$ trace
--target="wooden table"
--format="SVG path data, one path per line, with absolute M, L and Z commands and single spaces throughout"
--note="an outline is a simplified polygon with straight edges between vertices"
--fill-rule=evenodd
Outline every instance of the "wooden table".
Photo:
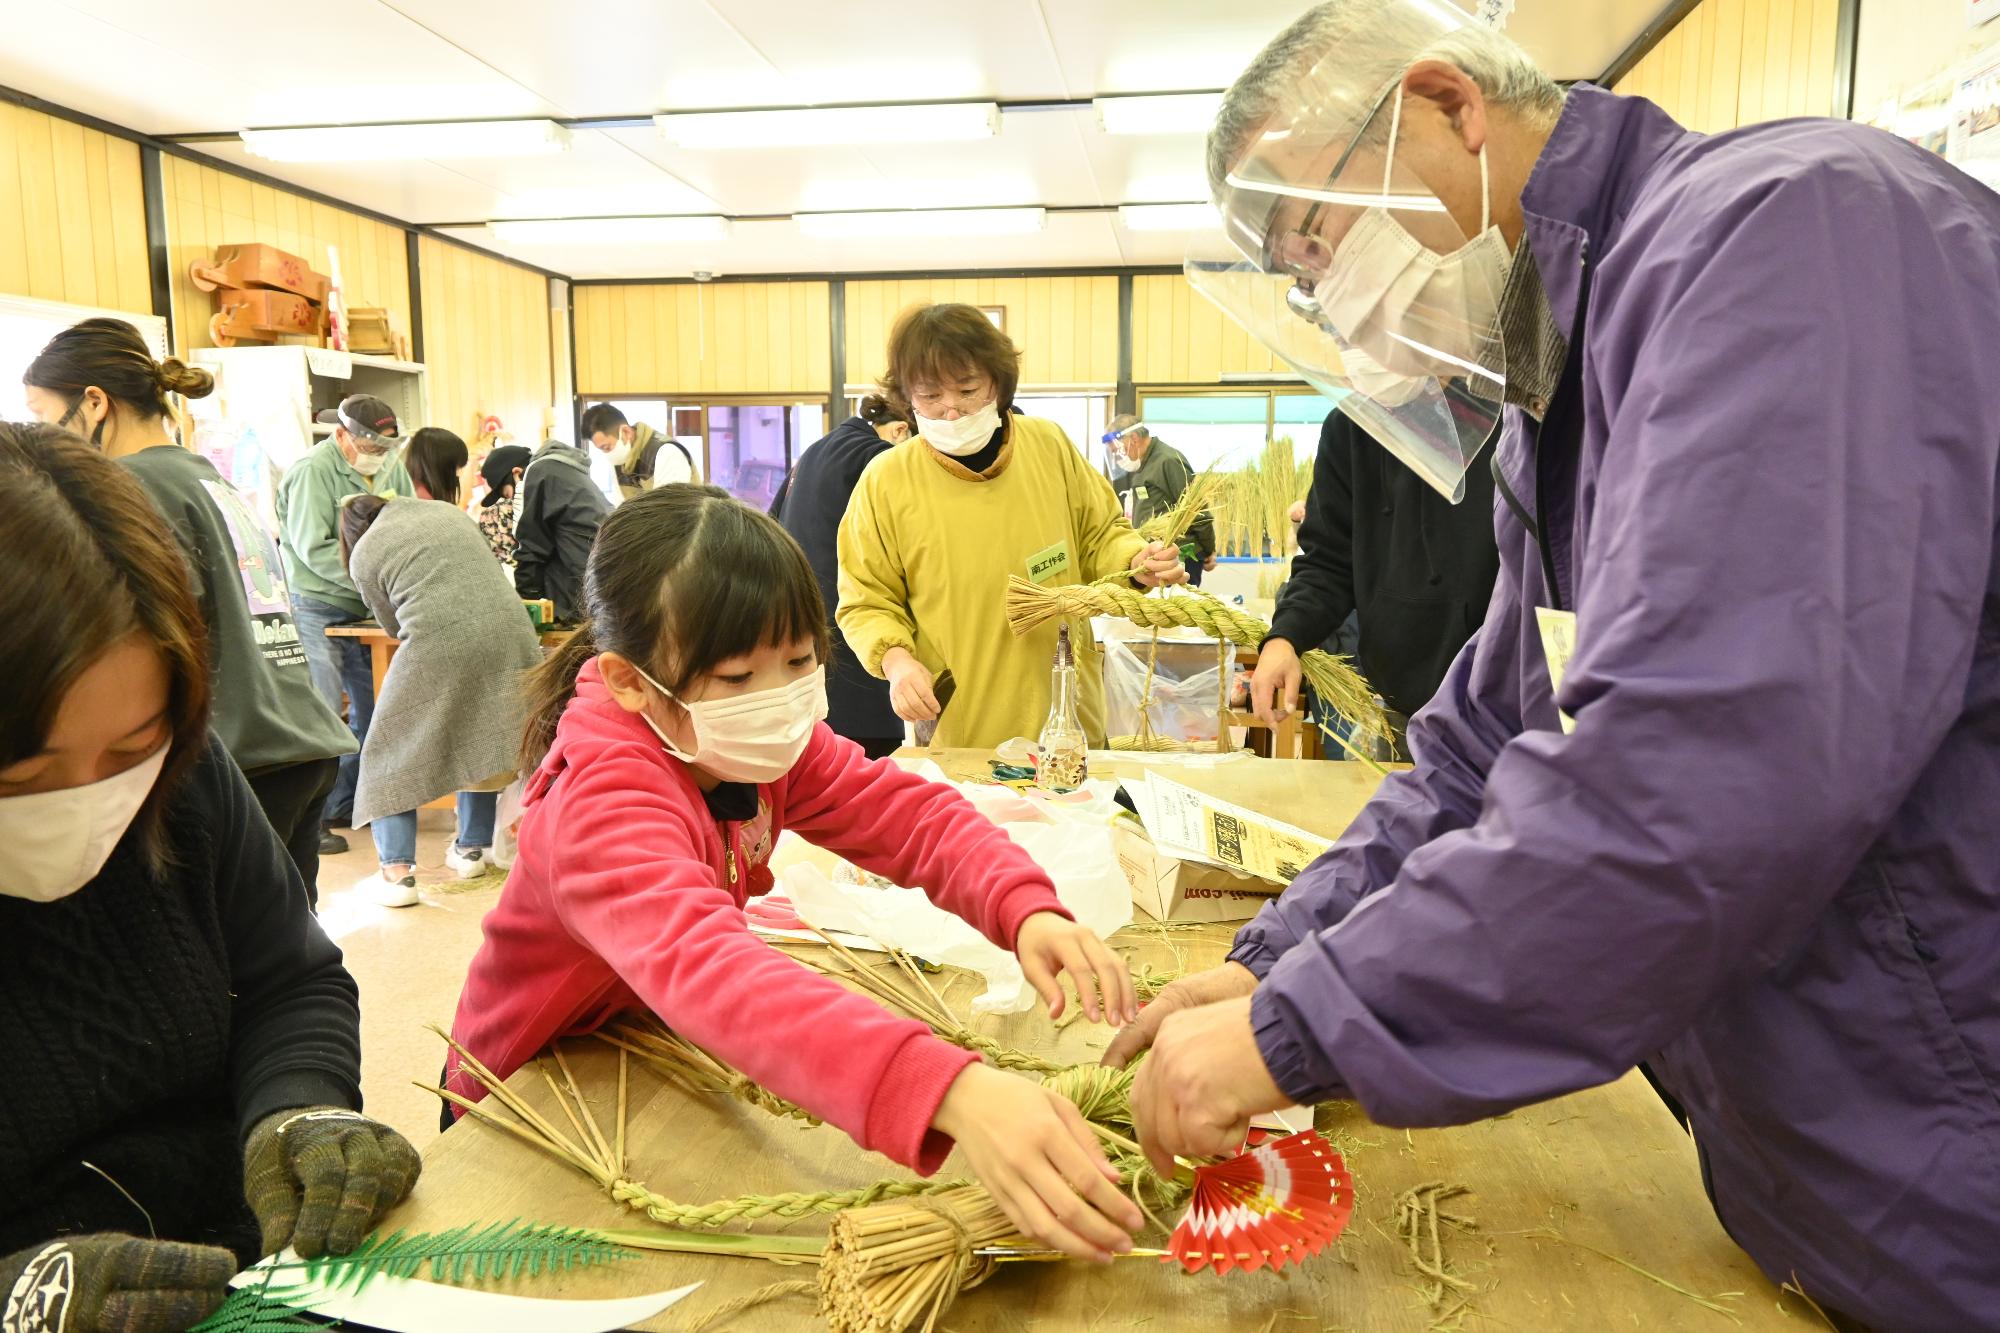
M 1124 1260 L 1105 1270 L 1074 1263 L 1008 1265 L 987 1283 L 964 1294 L 939 1328 L 982 1333 L 1051 1330 L 1429 1330 L 1437 1319 L 1393 1220 L 1399 1194 L 1430 1181 L 1468 1187 L 1445 1207 L 1476 1221 L 1474 1232 L 1443 1232 L 1449 1268 L 1475 1287 L 1462 1320 L 1469 1329 L 1729 1329 L 1732 1321 L 1618 1262 L 1623 1259 L 1701 1296 L 1725 1298 L 1742 1328 L 1816 1328 L 1804 1306 L 1781 1295 L 1720 1229 L 1702 1192 L 1692 1144 L 1636 1072 L 1615 1083 L 1462 1128 L 1405 1132 L 1374 1126 L 1350 1103 L 1321 1108 L 1318 1125 L 1347 1153 L 1358 1191 L 1354 1220 L 1334 1248 L 1288 1278 L 1268 1273 L 1191 1277 L 1151 1260 Z M 852 1187 L 905 1173 L 829 1128 L 809 1129 L 732 1102 L 685 1095 L 634 1064 L 630 1070 L 629 1176 L 681 1203 L 700 1203 L 751 1193 Z M 612 1202 L 584 1177 L 493 1129 L 467 1120 L 431 1147 L 415 1197 L 385 1223 L 420 1230 L 512 1218 L 619 1229 L 650 1225 Z M 681 1328 L 722 1302 L 813 1271 L 736 1258 L 649 1254 L 612 1268 L 535 1281 L 527 1294 L 584 1297 L 662 1289 L 701 1279 L 708 1285 L 647 1329 Z M 1333 832 L 1352 815 L 1351 765 L 1244 761 L 1176 776 L 1309 828 Z M 1214 965 L 1224 956 L 1233 926 L 1122 932 L 1113 942 L 1136 962 L 1175 971 Z M 1008 1043 L 1079 1063 L 1097 1058 L 1111 1032 L 1081 1020 L 1056 1031 L 1039 1010 L 974 1023 Z M 616 1052 L 593 1038 L 566 1042 L 566 1052 L 608 1134 L 616 1111 Z M 790 1330 L 823 1327 L 807 1300 L 794 1296 L 735 1317 L 724 1330 Z M 540 1074 L 528 1067 L 510 1082 L 560 1123 Z M 984 771 L 984 754 L 945 752 L 946 772 Z M 945 994 L 962 1012 L 977 987 L 962 981 Z M 818 1236 L 824 1224 L 808 1219 L 784 1230 Z M 966 1173 L 955 1157 L 946 1174 Z
M 325 633 L 330 638 L 358 639 L 369 648 L 375 692 L 379 700 L 390 663 L 403 641 L 389 633 L 371 619 L 327 627 Z M 558 647 L 576 632 L 574 628 L 543 629 L 538 637 L 544 650 Z

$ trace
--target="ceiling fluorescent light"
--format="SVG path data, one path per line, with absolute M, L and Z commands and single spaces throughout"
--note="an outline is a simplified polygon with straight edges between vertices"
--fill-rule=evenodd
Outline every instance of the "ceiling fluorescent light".
M 1174 203 L 1170 204 L 1127 204 L 1119 206 L 1120 220 L 1127 231 L 1185 231 L 1214 229 L 1220 226 L 1220 216 L 1214 205 L 1209 203 Z
M 726 238 L 730 229 L 727 217 L 702 215 L 694 216 L 541 219 L 489 222 L 494 238 L 511 243 L 529 245 L 586 244 L 648 244 L 716 241 Z
M 283 162 L 367 161 L 504 157 L 561 152 L 570 148 L 570 131 L 550 119 L 411 123 L 287 129 L 243 130 L 239 135 L 246 150 L 256 156 Z
M 1219 93 L 1175 94 L 1101 97 L 1093 100 L 1103 132 L 1112 135 L 1148 135 L 1204 133 L 1213 125 L 1223 95 Z
M 1046 221 L 1044 208 L 1017 208 L 885 211 L 795 214 L 794 219 L 802 236 L 824 239 L 903 237 L 943 237 L 1023 234 L 1043 230 Z
M 661 136 L 683 148 L 717 149 L 943 142 L 991 137 L 996 133 L 1000 111 L 996 102 L 917 104 L 666 114 L 654 116 Z

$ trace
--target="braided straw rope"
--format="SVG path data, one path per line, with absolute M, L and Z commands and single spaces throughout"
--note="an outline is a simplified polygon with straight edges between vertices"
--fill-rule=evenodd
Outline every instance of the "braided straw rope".
M 767 1196 L 749 1195 L 702 1205 L 681 1204 L 652 1192 L 640 1182 L 619 1178 L 607 1188 L 612 1200 L 667 1227 L 691 1230 L 714 1228 L 738 1222 L 752 1222 L 773 1218 L 789 1221 L 873 1204 L 888 1200 L 910 1198 L 962 1187 L 969 1181 L 884 1180 L 859 1188 L 842 1191 L 794 1192 Z
M 1262 620 L 1193 588 L 1171 597 L 1151 597 L 1136 589 L 1103 584 L 1039 586 L 1017 576 L 1009 579 L 1006 595 L 1006 614 L 1011 629 L 1019 636 L 1058 616 L 1086 619 L 1101 613 L 1117 616 L 1144 627 L 1186 626 L 1255 650 L 1271 632 Z M 1391 734 L 1386 714 L 1365 679 L 1342 659 L 1315 648 L 1300 655 L 1302 670 L 1324 704 L 1352 722 L 1361 738 L 1386 738 Z M 1382 773 L 1381 766 L 1335 732 L 1329 731 L 1351 754 Z

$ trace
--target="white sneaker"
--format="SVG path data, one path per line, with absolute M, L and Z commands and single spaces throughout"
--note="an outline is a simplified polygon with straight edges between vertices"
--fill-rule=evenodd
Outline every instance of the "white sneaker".
M 414 873 L 407 874 L 399 880 L 389 880 L 379 869 L 356 883 L 355 889 L 377 905 L 390 908 L 404 908 L 417 905 L 419 898 Z
M 488 849 L 478 848 L 462 850 L 454 844 L 447 847 L 446 865 L 454 871 L 460 880 L 473 880 L 483 877 L 494 863 L 488 853 Z

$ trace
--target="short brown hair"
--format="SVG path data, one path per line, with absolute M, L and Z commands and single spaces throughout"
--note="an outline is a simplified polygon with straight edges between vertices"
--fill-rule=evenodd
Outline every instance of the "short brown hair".
M 941 383 L 970 373 L 983 373 L 995 381 L 998 406 L 1003 412 L 1012 404 L 1019 379 L 1021 354 L 1009 338 L 975 306 L 952 303 L 915 305 L 899 317 L 891 332 L 888 349 L 889 369 L 879 382 L 882 391 L 904 416 L 912 413 L 907 387 L 915 380 Z
M 0 623 L 6 626 L 0 673 L 7 686 L 0 712 L 0 766 L 11 766 L 41 750 L 69 688 L 93 663 L 122 638 L 139 632 L 159 650 L 169 675 L 168 719 L 173 730 L 165 768 L 133 824 L 156 874 L 171 861 L 162 812 L 179 780 L 207 745 L 210 687 L 206 629 L 187 564 L 168 524 L 132 474 L 68 432 L 51 426 L 0 423 L 0 567 L 13 572 L 0 582 Z

